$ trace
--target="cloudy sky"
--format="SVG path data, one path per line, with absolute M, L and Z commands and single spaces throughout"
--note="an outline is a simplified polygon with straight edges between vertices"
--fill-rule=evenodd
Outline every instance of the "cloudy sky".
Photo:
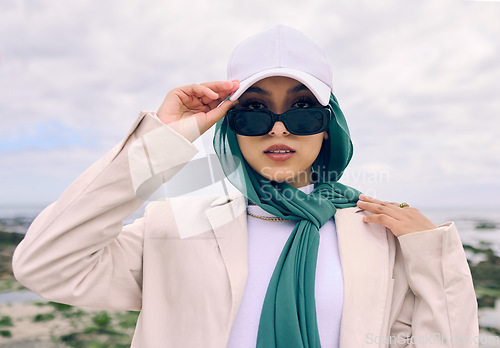
M 342 181 L 380 198 L 395 201 L 407 201 L 418 207 L 500 207 L 500 76 L 500 2 L 453 0 L 342 0 L 232 1 L 210 0 L 173 1 L 1 0 L 0 5 L 0 206 L 44 205 L 54 201 L 75 178 L 121 139 L 141 110 L 156 110 L 167 92 L 176 86 L 226 78 L 226 61 L 235 45 L 248 36 L 280 23 L 292 26 L 304 32 L 326 48 L 333 67 L 334 91 L 348 120 L 355 148 L 354 158 Z M 211 136 L 211 131 L 195 142 L 202 155 L 210 152 Z

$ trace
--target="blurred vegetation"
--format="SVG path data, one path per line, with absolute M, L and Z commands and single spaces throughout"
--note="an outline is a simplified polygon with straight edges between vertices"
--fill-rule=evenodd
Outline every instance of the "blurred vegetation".
M 495 308 L 496 303 L 500 296 L 500 259 L 486 242 L 480 248 L 468 245 L 464 245 L 464 249 L 476 255 L 481 255 L 481 261 L 474 263 L 469 261 L 469 265 L 473 279 L 479 308 Z M 496 329 L 493 328 L 485 328 L 492 332 Z
M 500 291 L 500 257 L 496 256 L 494 252 L 491 248 L 478 248 L 467 245 L 464 245 L 464 249 L 483 256 L 484 260 L 478 262 L 477 264 L 469 263 L 475 286 L 479 288 L 483 288 L 493 290 L 495 290 L 491 295 L 497 291 Z
M 1 316 L 0 319 L 0 329 L 0 337 L 5 337 L 7 338 L 12 337 L 12 334 L 10 330 L 7 330 L 2 327 L 10 327 L 14 326 L 12 319 L 10 316 Z
M 0 330 L 0 336 L 3 337 L 8 337 L 6 338 L 12 337 L 12 334 L 10 330 L 2 330 L 4 329 Z
M 36 306 L 53 308 L 49 312 L 37 314 L 32 318 L 32 322 L 50 322 L 56 319 L 62 319 L 70 323 L 71 331 L 65 334 L 52 336 L 52 341 L 59 343 L 64 343 L 67 347 L 84 348 L 120 348 L 130 347 L 131 341 L 137 320 L 139 312 L 113 311 L 90 312 L 70 305 L 54 302 L 36 302 Z M 16 245 L 24 238 L 23 234 L 0 231 L 0 293 L 26 290 L 23 286 L 17 282 L 13 275 L 12 268 L 12 258 Z M 10 316 L 0 316 L 0 337 L 12 338 L 12 332 L 4 328 L 16 325 Z
M 0 231 L 0 246 L 12 245 L 16 246 L 24 237 L 24 235 L 19 233 L 10 232 L 6 232 Z
M 478 229 L 496 229 L 497 227 L 494 223 L 484 222 L 477 224 L 476 227 Z
M 55 319 L 55 315 L 52 313 L 45 313 L 43 314 L 37 314 L 33 319 L 34 322 L 40 322 L 49 321 Z
M 79 348 L 90 347 L 124 348 L 130 346 L 132 336 L 129 330 L 125 331 L 121 331 L 121 329 L 116 327 L 115 323 L 118 322 L 118 327 L 124 328 L 134 328 L 138 316 L 138 312 L 116 313 L 114 316 L 104 310 L 92 316 L 92 321 L 93 325 L 85 327 L 81 330 L 60 336 L 59 340 L 71 347 Z
M 0 326 L 13 326 L 12 318 L 9 316 L 4 316 L 0 317 Z
M 17 291 L 23 289 L 23 288 L 14 278 L 12 270 L 12 256 L 15 248 L 19 242 L 23 239 L 24 235 L 17 233 L 13 233 L 0 231 L 0 292 L 4 292 Z

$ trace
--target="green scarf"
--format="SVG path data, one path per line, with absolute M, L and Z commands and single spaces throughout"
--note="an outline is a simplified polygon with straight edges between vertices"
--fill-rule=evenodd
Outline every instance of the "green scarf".
M 273 182 L 258 173 L 246 162 L 240 151 L 235 133 L 230 130 L 225 116 L 217 123 L 213 143 L 216 152 L 225 174 L 229 181 L 251 201 L 266 211 L 278 217 L 294 220 L 298 220 L 282 251 L 268 286 L 261 314 L 257 340 L 257 348 L 290 348 L 299 347 L 316 348 L 320 346 L 315 304 L 315 278 L 319 238 L 319 230 L 335 213 L 337 209 L 355 206 L 360 192 L 337 181 L 341 176 L 352 156 L 352 144 L 346 121 L 335 97 L 332 93 L 329 104 L 334 115 L 328 130 L 328 139 L 324 140 L 320 152 L 311 169 L 314 185 L 314 189 L 309 195 L 285 182 Z

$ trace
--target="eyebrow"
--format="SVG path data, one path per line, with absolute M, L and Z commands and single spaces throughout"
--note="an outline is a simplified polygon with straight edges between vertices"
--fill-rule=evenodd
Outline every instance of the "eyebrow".
M 247 93 L 256 93 L 268 96 L 272 95 L 271 94 L 270 92 L 263 89 L 259 87 L 251 86 L 244 92 Z M 299 92 L 304 90 L 308 90 L 308 89 L 304 84 L 300 84 L 292 88 L 290 88 L 287 92 L 288 94 L 293 93 Z
M 247 93 L 256 93 L 268 96 L 272 95 L 267 91 L 261 88 L 253 86 L 251 86 L 244 92 Z
M 304 84 L 300 84 L 288 90 L 287 93 L 294 93 L 299 92 L 303 90 L 309 90 Z

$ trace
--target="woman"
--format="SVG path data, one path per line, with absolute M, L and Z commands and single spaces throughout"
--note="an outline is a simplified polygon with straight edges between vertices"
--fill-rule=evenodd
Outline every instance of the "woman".
M 331 71 L 323 49 L 295 29 L 278 26 L 243 41 L 233 53 L 228 68 L 229 81 L 203 83 L 176 88 L 168 94 L 157 113 L 142 113 L 123 141 L 73 183 L 58 200 L 39 215 L 14 254 L 14 273 L 22 283 L 52 301 L 111 309 L 141 310 L 132 347 L 322 347 L 403 346 L 453 346 L 452 340 L 468 340 L 464 346 L 473 346 L 477 330 L 477 307 L 472 281 L 461 243 L 453 223 L 436 226 L 415 208 L 376 200 L 338 182 L 353 153 L 346 121 L 332 92 Z M 217 123 L 213 144 L 227 178 L 239 189 L 226 196 L 176 198 L 148 204 L 144 217 L 122 228 L 122 222 L 160 185 L 172 178 L 198 151 L 191 142 Z

